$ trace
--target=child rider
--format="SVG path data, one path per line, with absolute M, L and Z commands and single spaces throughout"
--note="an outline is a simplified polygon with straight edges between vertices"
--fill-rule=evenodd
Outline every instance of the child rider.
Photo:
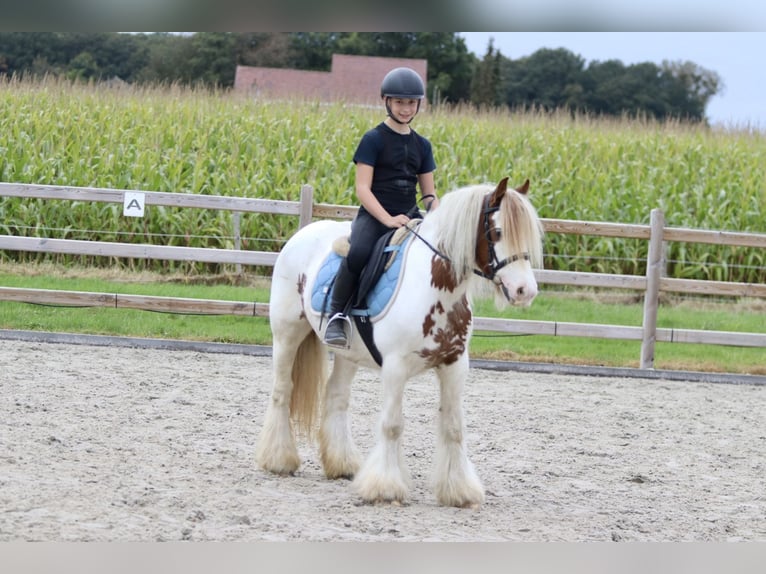
M 385 120 L 364 134 L 353 157 L 356 166 L 355 189 L 361 205 L 351 227 L 349 254 L 341 262 L 334 285 L 328 324 L 323 341 L 330 346 L 345 348 L 349 346 L 345 325 L 351 323 L 343 313 L 356 288 L 360 274 L 370 256 L 377 239 L 391 229 L 406 225 L 417 206 L 417 186 L 427 212 L 438 206 L 433 173 L 436 167 L 430 141 L 410 128 L 410 123 L 418 112 L 425 94 L 424 83 L 416 71 L 406 67 L 399 67 L 386 74 L 381 85 L 381 95 L 387 114 Z

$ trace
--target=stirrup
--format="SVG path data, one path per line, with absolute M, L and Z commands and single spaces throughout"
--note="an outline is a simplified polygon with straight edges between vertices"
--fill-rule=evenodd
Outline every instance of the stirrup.
M 350 317 L 340 312 L 338 312 L 329 319 L 326 327 L 324 338 L 324 343 L 332 347 L 346 349 L 350 348 L 351 344 L 352 323 Z M 328 334 L 332 325 L 338 321 L 345 323 L 347 327 L 342 324 L 335 324 L 336 327 L 340 328 L 343 334 L 343 338 L 337 337 L 328 339 Z

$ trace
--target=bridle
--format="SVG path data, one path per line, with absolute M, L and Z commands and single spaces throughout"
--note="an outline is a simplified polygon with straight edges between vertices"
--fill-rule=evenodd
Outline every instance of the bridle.
M 502 230 L 498 227 L 492 227 L 491 215 L 499 210 L 501 206 L 490 206 L 490 195 L 485 195 L 483 206 L 483 230 L 484 236 L 487 242 L 487 263 L 483 270 L 475 269 L 472 271 L 478 275 L 491 281 L 501 288 L 507 299 L 511 301 L 511 297 L 502 281 L 499 281 L 496 276 L 500 269 L 519 260 L 530 261 L 530 256 L 528 252 L 523 252 L 518 254 L 514 254 L 499 261 L 495 249 L 495 244 L 501 240 Z
M 487 263 L 482 270 L 475 268 L 473 273 L 491 281 L 501 288 L 507 299 L 512 300 L 506 287 L 497 277 L 498 271 L 507 265 L 520 260 L 530 261 L 530 256 L 528 252 L 514 254 L 502 260 L 498 260 L 495 248 L 496 243 L 500 241 L 502 233 L 500 227 L 492 227 L 491 215 L 499 210 L 501 206 L 490 206 L 490 193 L 484 197 L 482 214 L 483 218 L 483 231 L 487 244 Z M 412 227 L 408 230 L 424 243 L 438 256 L 451 263 L 449 257 L 442 253 L 416 232 Z

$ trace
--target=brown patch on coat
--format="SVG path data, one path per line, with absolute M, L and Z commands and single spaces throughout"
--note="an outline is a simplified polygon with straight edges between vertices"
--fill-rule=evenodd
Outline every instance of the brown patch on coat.
M 306 316 L 304 304 L 303 295 L 305 291 L 305 287 L 307 282 L 307 278 L 305 274 L 301 273 L 298 278 L 297 289 L 301 303 L 301 312 L 299 318 L 304 320 Z
M 434 317 L 435 306 L 432 306 L 428 314 L 424 319 L 422 327 L 423 336 L 428 337 L 431 333 L 436 324 Z
M 442 302 L 438 301 L 430 307 L 429 313 L 425 316 L 422 327 L 423 335 L 426 338 L 432 335 L 433 329 L 436 325 L 435 315 L 440 315 L 444 314 L 444 308 Z
M 443 291 L 453 292 L 457 285 L 457 281 L 451 263 L 439 256 L 433 255 L 431 265 L 431 286 Z
M 455 362 L 466 352 L 468 336 L 468 331 L 472 318 L 472 313 L 466 297 L 464 296 L 446 312 L 446 324 L 442 327 L 436 328 L 435 314 L 444 314 L 444 309 L 440 303 L 431 307 L 423 322 L 423 334 L 431 337 L 436 346 L 432 349 L 423 348 L 418 354 L 427 361 L 430 368 L 443 364 L 449 365 Z
M 484 229 L 484 222 L 482 217 L 477 224 L 476 239 L 475 262 L 477 267 L 486 275 L 491 275 L 491 270 L 489 258 L 489 242 Z

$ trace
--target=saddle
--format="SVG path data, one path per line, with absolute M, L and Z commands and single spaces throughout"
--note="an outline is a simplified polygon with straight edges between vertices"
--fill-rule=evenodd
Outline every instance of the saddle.
M 417 227 L 419 220 L 416 225 L 411 223 L 407 226 L 391 230 L 379 238 L 374 246 L 368 261 L 360 275 L 355 293 L 352 297 L 351 309 L 364 306 L 370 291 L 375 287 L 385 271 L 391 267 L 397 256 L 398 252 L 408 235 L 408 229 Z M 350 247 L 349 236 L 344 236 L 336 240 L 333 244 L 333 251 L 342 257 L 347 255 Z
M 355 291 L 345 312 L 354 319 L 357 330 L 376 363 L 382 366 L 382 358 L 373 340 L 373 319 L 380 316 L 387 310 L 388 304 L 397 290 L 403 257 L 399 257 L 400 251 L 406 248 L 412 236 L 408 229 L 417 227 L 422 220 L 415 218 L 407 226 L 393 230 L 380 237 L 374 247 L 367 263 L 362 271 Z M 347 255 L 349 247 L 349 237 L 341 237 L 334 242 L 332 252 L 320 268 L 312 295 L 312 307 L 321 313 L 320 324 L 329 310 L 329 304 L 336 275 L 342 257 Z

